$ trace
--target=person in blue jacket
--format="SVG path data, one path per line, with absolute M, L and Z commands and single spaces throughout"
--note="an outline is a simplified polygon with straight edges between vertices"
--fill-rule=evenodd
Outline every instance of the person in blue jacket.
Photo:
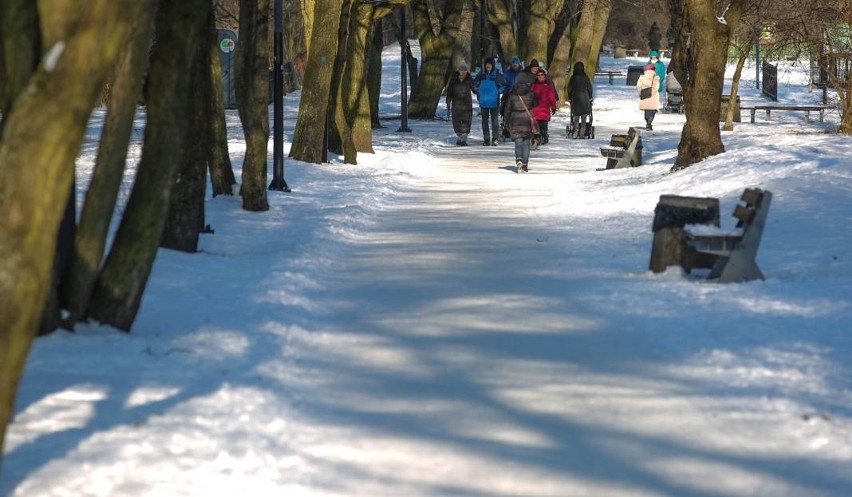
M 482 119 L 482 127 L 484 140 L 483 145 L 498 145 L 499 135 L 498 119 L 500 104 L 500 99 L 505 87 L 505 80 L 501 72 L 496 69 L 493 58 L 487 58 L 483 64 L 484 68 L 477 76 L 474 83 L 474 90 L 477 95 L 480 107 Z
M 652 50 L 649 55 L 649 64 L 653 64 L 655 67 L 655 72 L 660 80 L 658 91 L 661 95 L 663 93 L 665 86 L 664 87 L 666 76 L 666 67 L 664 63 L 660 60 L 658 51 Z

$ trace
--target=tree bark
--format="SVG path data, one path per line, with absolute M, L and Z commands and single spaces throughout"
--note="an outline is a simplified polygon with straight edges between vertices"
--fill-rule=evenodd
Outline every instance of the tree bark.
M 124 172 L 129 141 L 148 63 L 148 54 L 152 41 L 154 25 L 155 2 L 145 2 L 133 31 L 113 70 L 113 83 L 93 174 L 81 213 L 67 271 L 60 284 L 61 305 L 70 312 L 65 321 L 65 326 L 72 327 L 76 321 L 84 317 L 103 259 L 109 227 L 112 219 Z
M 206 190 L 206 172 L 212 157 L 213 146 L 211 141 L 213 116 L 212 108 L 211 51 L 208 47 L 217 45 L 217 39 L 213 11 L 209 8 L 205 25 L 202 30 L 201 46 L 188 69 L 193 91 L 187 100 L 190 119 L 186 146 L 183 151 L 174 186 L 169 199 L 170 206 L 164 227 L 160 245 L 165 248 L 191 253 L 197 252 L 199 236 L 204 228 L 205 220 L 204 202 Z
M 156 18 L 156 45 L 152 55 L 148 86 L 147 124 L 145 131 L 143 150 L 134 186 L 111 250 L 96 284 L 88 314 L 102 323 L 112 325 L 121 330 L 129 331 L 136 316 L 161 238 L 175 176 L 186 141 L 189 122 L 187 98 L 192 89 L 185 70 L 193 64 L 208 9 L 213 7 L 208 0 L 162 0 Z
M 246 150 L 242 170 L 242 179 L 240 191 L 243 209 L 249 211 L 265 211 L 269 209 L 267 197 L 267 154 L 269 138 L 269 66 L 268 59 L 270 51 L 270 0 L 240 0 L 240 41 L 237 45 L 236 54 L 236 64 L 237 82 L 236 90 L 237 104 L 246 142 Z
M 736 67 L 732 79 L 729 101 L 726 110 L 725 123 L 723 127 L 723 131 L 733 131 L 734 127 L 733 121 L 736 101 L 738 96 L 738 90 L 744 65 L 749 56 L 750 51 L 749 48 L 752 44 L 753 40 L 749 39 L 740 47 L 740 54 L 738 58 Z
M 213 112 L 209 128 L 211 133 L 210 142 L 212 156 L 209 166 L 213 196 L 222 195 L 233 195 L 233 187 L 236 183 L 228 148 L 226 119 L 225 115 L 222 76 L 222 69 L 219 56 L 218 37 L 214 27 L 213 32 L 213 38 L 210 48 L 210 76 L 212 87 L 209 97 Z
M 684 103 L 686 118 L 678 148 L 678 157 L 671 171 L 677 171 L 711 156 L 723 153 L 725 149 L 721 139 L 719 120 L 720 109 L 730 32 L 730 24 L 738 21 L 742 11 L 743 0 L 734 0 L 727 9 L 725 16 L 726 23 L 720 22 L 714 10 L 713 0 L 686 0 L 685 30 L 681 30 L 681 38 L 678 43 L 687 43 L 685 58 L 686 72 L 686 80 L 681 80 L 684 92 Z M 687 38 L 687 33 L 691 33 L 691 38 Z
M 0 328 L 0 455 L 14 405 L 14 398 L 30 346 L 41 317 L 56 246 L 56 233 L 68 199 L 73 176 L 73 164 L 81 145 L 87 121 L 106 74 L 128 34 L 142 4 L 134 1 L 92 0 L 82 8 L 77 2 L 56 0 L 50 6 L 70 24 L 61 42 L 50 46 L 43 61 L 12 105 L 0 137 L 0 242 Z
M 366 64 L 367 68 L 367 72 L 365 82 L 369 97 L 369 102 L 371 125 L 372 129 L 382 128 L 379 113 L 379 100 L 381 89 L 383 34 L 380 22 L 374 22 L 371 31 Z
M 594 73 L 597 69 L 604 36 L 612 8 L 612 0 L 600 0 L 597 5 L 594 14 L 592 32 L 593 34 L 589 44 L 589 53 L 587 57 L 587 75 L 594 81 Z
M 331 92 L 331 85 L 334 62 L 338 46 L 338 33 L 341 11 L 341 2 L 337 0 L 317 0 L 313 2 L 315 14 L 313 18 L 305 72 L 305 79 L 302 91 L 294 138 L 289 156 L 297 160 L 321 164 L 325 145 L 324 135 L 329 113 L 328 104 Z
M 446 3 L 443 17 L 437 9 L 429 11 L 435 8 L 430 2 L 418 2 L 413 5 L 414 27 L 421 46 L 421 63 L 417 86 L 413 88 L 409 108 L 409 117 L 431 120 L 435 117 L 442 93 L 448 79 L 457 65 L 452 65 L 454 50 L 453 36 L 458 34 L 458 26 L 462 19 L 464 2 L 452 1 Z M 469 9 L 469 14 L 472 20 L 472 9 Z
M 31 0 L 3 0 L 0 4 L 0 39 L 3 43 L 0 47 L 2 64 L 0 68 L 0 96 L 2 96 L 2 115 L 0 115 L 0 133 L 5 122 L 5 117 L 10 115 L 13 103 L 27 85 L 41 55 L 41 42 L 38 21 L 37 5 Z

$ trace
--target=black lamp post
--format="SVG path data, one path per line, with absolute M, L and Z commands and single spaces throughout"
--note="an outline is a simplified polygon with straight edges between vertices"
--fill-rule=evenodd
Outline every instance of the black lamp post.
M 274 104 L 273 115 L 273 178 L 269 186 L 269 190 L 273 190 L 287 192 L 291 191 L 284 178 L 283 131 L 283 15 L 282 0 L 275 0 L 274 9 L 274 21 L 275 25 L 274 40 L 273 97 Z

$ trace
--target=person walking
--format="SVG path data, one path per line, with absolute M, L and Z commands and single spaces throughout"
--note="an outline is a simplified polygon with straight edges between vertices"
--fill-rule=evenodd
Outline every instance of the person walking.
M 636 87 L 640 97 L 639 108 L 644 111 L 644 116 L 646 124 L 646 130 L 653 130 L 652 123 L 660 105 L 659 94 L 659 87 L 660 83 L 653 64 L 648 64 L 643 75 L 637 80 Z
M 510 138 L 514 141 L 514 154 L 517 173 L 527 172 L 529 160 L 531 141 L 536 121 L 533 117 L 530 109 L 535 108 L 538 103 L 528 83 L 518 81 L 509 96 L 506 106 L 506 122 L 509 127 Z
M 498 146 L 499 136 L 498 118 L 500 103 L 500 96 L 505 86 L 505 80 L 501 72 L 496 69 L 492 58 L 487 58 L 483 65 L 483 70 L 477 76 L 474 83 L 474 90 L 477 95 L 481 111 L 483 136 L 484 140 L 483 145 Z
M 519 76 L 524 69 L 523 64 L 520 58 L 516 56 L 512 58 L 510 68 L 504 72 L 505 88 L 501 99 L 500 112 L 502 123 L 500 128 L 501 132 L 501 142 L 508 138 L 507 127 L 505 117 L 505 109 L 508 96 L 515 85 Z
M 524 68 L 520 73 L 516 81 L 519 82 L 524 82 L 530 85 L 537 80 L 537 75 L 540 70 L 546 72 L 545 68 L 541 66 L 540 62 L 536 59 L 532 59 L 528 67 Z M 548 74 L 545 79 L 546 79 L 552 86 L 557 102 L 559 99 L 559 94 L 553 81 Z
M 572 120 L 572 129 L 576 130 L 574 137 L 586 136 L 587 119 L 592 114 L 593 85 L 591 80 L 585 72 L 584 63 L 578 62 L 574 64 L 572 74 L 567 85 L 568 97 L 571 106 Z
M 537 101 L 537 105 L 530 109 L 538 124 L 541 137 L 541 144 L 546 144 L 549 142 L 548 127 L 551 116 L 556 110 L 556 101 L 555 92 L 552 85 L 547 80 L 547 74 L 542 68 L 536 74 L 536 79 L 531 86 L 531 90 L 534 94 Z M 533 144 L 533 148 L 537 148 L 537 144 Z
M 659 59 L 659 52 L 656 50 L 652 50 L 649 54 L 649 64 L 653 64 L 655 67 L 655 72 L 660 80 L 658 91 L 661 95 L 665 87 L 664 85 L 667 74 L 666 65 Z
M 474 82 L 469 72 L 469 68 L 463 60 L 459 65 L 457 70 L 450 79 L 446 92 L 446 105 L 451 117 L 454 131 L 457 137 L 456 145 L 461 146 L 468 146 L 467 138 L 471 128 L 472 118 L 472 98 Z

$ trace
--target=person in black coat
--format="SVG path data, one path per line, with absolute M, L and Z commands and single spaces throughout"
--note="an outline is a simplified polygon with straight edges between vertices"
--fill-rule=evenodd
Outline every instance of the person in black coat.
M 593 85 L 589 77 L 586 74 L 583 62 L 578 62 L 574 65 L 572 75 L 569 80 L 567 88 L 569 101 L 571 106 L 572 118 L 572 124 L 575 129 L 580 129 L 577 124 L 582 123 L 584 129 L 585 128 L 588 116 L 592 113 Z
M 517 81 L 508 97 L 506 105 L 505 123 L 508 127 L 510 136 L 515 145 L 515 159 L 518 172 L 528 172 L 528 164 L 533 133 L 532 124 L 535 120 L 532 115 L 532 110 L 538 103 L 535 94 L 530 90 L 530 85 L 523 81 Z
M 471 128 L 473 103 L 472 98 L 474 83 L 473 79 L 468 71 L 469 68 L 465 62 L 461 62 L 457 70 L 449 80 L 446 92 L 446 105 L 451 117 L 454 131 L 457 137 L 456 145 L 463 146 L 467 146 L 467 138 Z

